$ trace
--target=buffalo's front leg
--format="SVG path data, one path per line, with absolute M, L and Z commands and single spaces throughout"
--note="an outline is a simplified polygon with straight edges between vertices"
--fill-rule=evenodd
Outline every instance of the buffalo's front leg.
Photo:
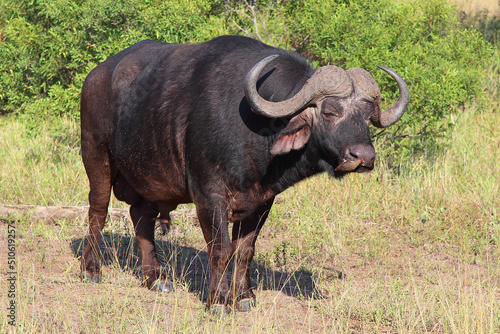
M 162 271 L 157 256 L 154 241 L 154 235 L 155 221 L 159 212 L 157 204 L 143 199 L 137 204 L 130 207 L 130 214 L 134 224 L 134 228 L 141 253 L 143 271 L 143 275 L 146 280 L 148 287 L 153 290 L 157 290 L 161 292 L 171 292 L 173 288 L 172 282 L 166 280 L 166 276 Z
M 251 262 L 255 252 L 255 244 L 259 233 L 268 215 L 273 202 L 271 199 L 265 206 L 258 210 L 256 214 L 247 220 L 233 223 L 232 233 L 232 250 L 234 258 L 234 266 L 232 282 L 232 291 L 234 295 L 236 308 L 240 311 L 248 311 L 255 300 L 255 296 L 251 288 L 249 271 Z
M 197 204 L 197 211 L 204 237 L 207 243 L 207 248 L 211 270 L 210 291 L 207 303 L 208 308 L 217 305 L 226 305 L 230 302 L 229 297 L 229 287 L 227 277 L 227 269 L 231 256 L 231 243 L 228 230 L 228 211 L 225 201 L 217 195 L 213 195 L 209 200 L 204 200 Z

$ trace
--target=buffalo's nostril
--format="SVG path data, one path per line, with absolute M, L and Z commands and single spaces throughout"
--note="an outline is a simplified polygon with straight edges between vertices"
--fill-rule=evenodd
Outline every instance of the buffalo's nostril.
M 365 167 L 369 169 L 373 169 L 374 165 L 375 155 L 375 151 L 372 145 L 355 144 L 357 145 L 353 145 L 346 147 L 345 152 L 344 160 L 351 161 L 361 160 L 360 166 Z

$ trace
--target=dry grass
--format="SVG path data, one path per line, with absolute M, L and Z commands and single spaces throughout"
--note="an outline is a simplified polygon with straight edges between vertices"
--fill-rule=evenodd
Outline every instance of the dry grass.
M 180 217 L 171 236 L 158 238 L 158 247 L 177 289 L 171 294 L 159 295 L 141 287 L 139 255 L 130 227 L 118 222 L 108 224 L 103 246 L 106 262 L 103 284 L 83 284 L 78 280 L 79 264 L 77 258 L 87 227 L 84 221 L 60 221 L 53 225 L 24 216 L 17 223 L 18 263 L 17 328 L 6 323 L 6 256 L 2 250 L 0 289 L 0 332 L 114 332 L 281 333 L 311 332 L 338 333 L 496 333 L 500 331 L 500 190 L 500 114 L 469 108 L 463 114 L 454 116 L 456 127 L 447 150 L 432 160 L 420 158 L 396 173 L 379 163 L 374 173 L 351 176 L 340 182 L 321 176 L 303 182 L 284 193 L 284 201 L 274 207 L 258 241 L 256 258 L 251 272 L 258 298 L 258 305 L 248 314 L 236 313 L 220 318 L 205 312 L 203 303 L 207 289 L 207 257 L 201 233 L 188 217 Z M 84 171 L 71 139 L 61 141 L 42 133 L 34 141 L 23 135 L 27 128 L 15 118 L 0 118 L 1 197 L 3 202 L 31 204 L 85 204 L 87 190 Z M 6 249 L 6 222 L 0 224 L 0 249 Z M 77 136 L 76 125 L 69 122 L 67 127 Z
M 467 13 L 472 14 L 485 9 L 490 13 L 494 14 L 499 12 L 500 8 L 499 7 L 499 0 L 449 0 L 450 3 L 456 4 L 459 10 Z

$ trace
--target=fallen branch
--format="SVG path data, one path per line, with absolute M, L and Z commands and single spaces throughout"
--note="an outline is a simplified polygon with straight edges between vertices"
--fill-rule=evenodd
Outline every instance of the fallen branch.
M 83 206 L 79 207 L 73 206 L 46 206 L 24 205 L 8 205 L 0 204 L 0 217 L 7 219 L 17 219 L 24 215 L 31 215 L 32 218 L 41 219 L 49 222 L 54 223 L 58 220 L 84 220 L 88 212 L 88 207 Z M 127 209 L 109 209 L 109 219 L 114 221 L 123 220 L 131 220 Z
M 10 205 L 0 204 L 0 217 L 9 220 L 14 220 L 18 219 L 22 216 L 29 215 L 33 218 L 43 220 L 54 224 L 59 220 L 81 220 L 86 219 L 88 211 L 88 206 L 46 206 L 24 205 Z M 108 211 L 108 220 L 115 221 L 126 221 L 131 222 L 129 211 L 125 209 L 110 208 Z M 197 217 L 195 209 L 179 209 L 171 212 L 170 215 L 173 220 L 178 220 L 183 218 L 190 218 L 197 222 Z
M 50 223 L 56 224 L 60 220 L 83 220 L 87 217 L 89 206 L 47 206 L 25 205 L 12 205 L 0 204 L 0 218 L 7 220 L 17 220 L 24 216 L 28 216 L 34 219 L 40 219 Z M 180 208 L 170 212 L 170 216 L 173 221 L 185 220 L 192 221 L 196 226 L 198 223 L 198 218 L 195 208 Z M 116 221 L 131 222 L 131 220 L 128 209 L 109 208 L 107 221 Z M 279 195 L 275 199 L 275 204 L 279 204 L 283 202 L 283 196 Z

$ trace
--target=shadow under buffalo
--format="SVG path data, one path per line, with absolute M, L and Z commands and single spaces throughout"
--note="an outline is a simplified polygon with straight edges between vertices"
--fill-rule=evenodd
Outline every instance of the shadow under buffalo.
M 206 302 L 208 295 L 210 281 L 209 276 L 208 252 L 189 247 L 183 246 L 174 240 L 155 240 L 159 260 L 168 277 L 174 281 L 188 286 L 190 292 L 195 293 L 201 301 Z M 250 272 L 252 286 L 257 289 L 281 291 L 289 296 L 298 297 L 321 298 L 321 294 L 316 288 L 310 272 L 304 270 L 290 271 L 273 270 L 264 264 L 254 260 L 251 265 Z M 140 252 L 136 238 L 131 236 L 117 233 L 104 233 L 100 241 L 100 251 L 101 263 L 106 266 L 112 266 L 118 264 L 122 270 L 129 272 L 141 280 L 143 279 Z M 75 256 L 80 259 L 88 241 L 86 237 L 72 240 L 70 246 Z M 228 272 L 228 277 L 231 277 L 233 264 L 231 262 Z

